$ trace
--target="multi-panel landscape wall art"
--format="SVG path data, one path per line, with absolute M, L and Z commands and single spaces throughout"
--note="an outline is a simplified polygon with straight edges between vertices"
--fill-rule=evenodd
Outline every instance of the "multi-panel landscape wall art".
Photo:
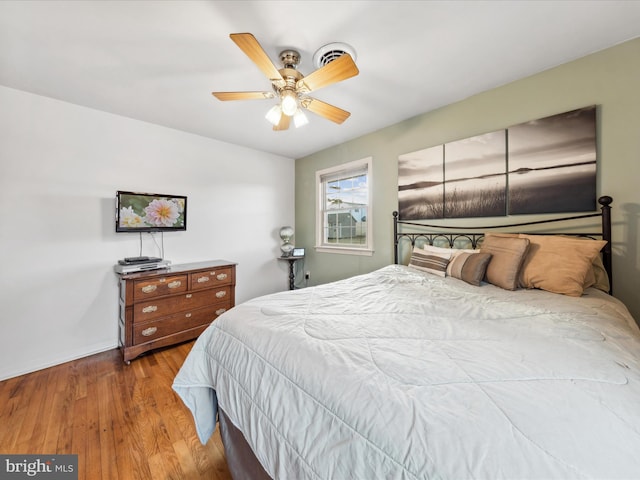
M 401 155 L 398 161 L 398 194 L 400 218 L 405 220 L 499 216 L 510 214 L 522 214 L 595 211 L 596 185 L 596 107 L 591 106 L 513 126 L 505 129 Z

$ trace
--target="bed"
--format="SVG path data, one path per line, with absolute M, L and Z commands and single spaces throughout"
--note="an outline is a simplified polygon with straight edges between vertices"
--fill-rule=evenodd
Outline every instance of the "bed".
M 407 266 L 397 253 L 396 262 L 369 273 L 324 285 L 263 296 L 238 305 L 221 316 L 199 337 L 175 379 L 173 388 L 192 412 L 200 441 L 206 442 L 219 424 L 230 469 L 235 479 L 507 479 L 638 478 L 640 474 L 640 331 L 625 306 L 611 295 L 610 198 L 601 204 L 602 229 L 581 239 L 560 235 L 413 232 L 394 216 L 396 252 L 409 240 Z M 532 252 L 549 252 L 548 242 L 563 242 L 562 261 L 579 249 L 598 248 L 586 273 L 573 282 L 583 283 L 579 295 L 568 285 L 566 293 L 556 293 L 534 267 L 527 278 L 522 275 L 533 263 Z M 524 243 L 528 244 L 516 273 L 518 283 L 513 290 L 492 283 L 511 279 L 504 256 Z M 562 271 L 556 252 L 550 252 L 554 271 Z M 444 238 L 445 246 L 433 245 Z

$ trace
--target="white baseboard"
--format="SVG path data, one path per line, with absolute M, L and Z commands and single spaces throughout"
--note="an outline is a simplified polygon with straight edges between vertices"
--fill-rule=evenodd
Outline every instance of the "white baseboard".
M 118 348 L 118 342 L 104 342 L 99 344 L 95 344 L 85 349 L 79 350 L 72 352 L 68 352 L 63 356 L 52 359 L 35 359 L 32 363 L 16 366 L 3 366 L 0 370 L 0 381 L 5 380 L 51 367 L 106 351 L 113 349 Z

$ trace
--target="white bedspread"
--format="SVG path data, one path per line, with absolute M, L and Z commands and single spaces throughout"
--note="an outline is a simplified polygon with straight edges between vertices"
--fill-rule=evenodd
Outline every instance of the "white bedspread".
M 613 298 L 591 288 L 581 299 L 532 290 L 509 292 L 487 284 L 477 288 L 455 279 L 438 277 L 393 264 L 371 273 L 330 284 L 266 296 L 246 302 L 225 313 L 201 335 L 174 381 L 174 388 L 193 413 L 201 441 L 206 442 L 214 430 L 217 405 L 240 428 L 267 472 L 275 479 L 507 479 L 640 478 L 640 332 L 624 306 Z

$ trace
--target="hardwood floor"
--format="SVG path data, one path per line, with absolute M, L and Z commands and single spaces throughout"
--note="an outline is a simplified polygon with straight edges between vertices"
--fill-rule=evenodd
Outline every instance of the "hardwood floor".
M 119 350 L 113 350 L 0 382 L 0 454 L 78 454 L 79 479 L 127 480 L 162 479 L 198 479 L 231 480 L 218 430 L 204 447 L 198 439 L 190 412 L 171 388 L 173 379 L 193 344 L 189 343 L 149 353 L 125 365 Z

